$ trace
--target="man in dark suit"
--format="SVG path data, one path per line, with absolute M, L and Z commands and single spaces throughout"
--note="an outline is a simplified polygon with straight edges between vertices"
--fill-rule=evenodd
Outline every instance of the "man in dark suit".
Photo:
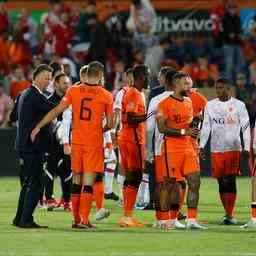
M 159 85 L 151 89 L 150 92 L 148 100 L 148 104 L 150 102 L 152 98 L 164 92 L 165 90 L 166 79 L 165 78 L 166 75 L 169 70 L 173 70 L 174 69 L 168 66 L 165 66 L 161 68 L 158 75 L 158 79 Z
M 31 86 L 20 95 L 17 109 L 18 117 L 18 122 L 16 144 L 17 150 L 20 158 L 23 159 L 24 164 L 23 177 L 24 178 L 20 193 L 16 216 L 13 221 L 13 225 L 23 228 L 42 228 L 44 227 L 34 223 L 33 214 L 42 193 L 43 185 L 43 165 L 45 152 L 49 149 L 51 141 L 51 127 L 47 126 L 42 129 L 36 140 L 32 143 L 30 136 L 31 132 L 35 126 L 43 117 L 47 113 L 55 106 L 47 100 L 42 91 L 47 87 L 52 78 L 52 69 L 48 65 L 42 64 L 35 69 L 33 76 L 33 82 Z

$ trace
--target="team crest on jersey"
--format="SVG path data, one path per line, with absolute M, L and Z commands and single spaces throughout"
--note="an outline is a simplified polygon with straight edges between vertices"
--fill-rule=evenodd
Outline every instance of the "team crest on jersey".
M 136 105 L 134 102 L 130 102 L 128 105 L 128 106 L 130 109 L 134 109 Z
M 229 107 L 228 111 L 231 112 L 235 109 L 233 107 Z
M 233 116 L 228 116 L 227 119 L 227 124 L 236 124 L 237 123 L 235 118 L 231 117 Z

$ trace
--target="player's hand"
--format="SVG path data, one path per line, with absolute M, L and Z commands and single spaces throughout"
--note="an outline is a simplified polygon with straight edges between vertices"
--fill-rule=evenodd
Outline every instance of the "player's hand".
M 116 132 L 111 132 L 111 136 L 113 148 L 117 148 L 118 147 L 117 136 L 116 137 Z
M 198 138 L 197 137 L 199 133 L 199 129 L 197 128 L 190 128 L 186 130 L 186 135 L 190 136 L 194 138 Z
M 40 128 L 36 127 L 32 130 L 30 137 L 31 137 L 31 141 L 34 142 L 37 135 L 40 131 Z
M 199 151 L 199 157 L 203 160 L 207 159 L 206 158 L 206 156 L 203 148 L 200 148 Z
M 67 143 L 66 142 L 63 146 L 63 150 L 65 155 L 70 155 L 71 153 L 71 146 Z

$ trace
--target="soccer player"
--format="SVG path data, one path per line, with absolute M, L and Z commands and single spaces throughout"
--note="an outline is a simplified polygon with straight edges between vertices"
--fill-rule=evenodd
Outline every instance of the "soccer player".
M 104 208 L 104 193 L 103 174 L 99 173 L 97 173 L 97 174 L 93 188 L 93 193 L 96 204 L 96 212 L 95 219 L 97 220 L 101 220 L 108 217 L 110 214 L 110 210 Z M 71 148 L 69 145 L 70 144 L 72 116 L 72 108 L 70 107 L 64 111 L 63 116 L 62 124 L 59 130 L 60 130 L 60 134 L 61 140 L 66 144 L 66 151 L 64 147 L 64 152 L 66 152 L 69 156 L 71 152 Z M 110 131 L 106 131 L 104 134 L 104 150 L 105 160 L 106 158 L 106 154 L 108 159 L 107 167 L 111 167 L 115 168 L 115 156 L 116 155 L 110 154 L 114 152 L 111 150 L 109 151 L 106 147 L 110 144 L 105 142 L 107 141 L 108 143 L 110 139 L 111 141 Z M 82 83 L 87 83 L 87 75 L 88 65 L 84 65 L 80 70 L 80 82 L 76 83 L 74 86 L 78 85 Z M 72 196 L 76 197 L 76 195 Z M 102 83 L 99 84 L 102 85 Z M 70 151 L 69 148 L 70 147 Z
M 148 88 L 149 70 L 146 65 L 139 65 L 134 67 L 133 71 L 134 81 L 134 85 L 125 93 L 122 103 L 122 128 L 120 132 L 120 140 L 119 142 L 122 167 L 125 171 L 125 178 L 123 190 L 123 204 L 124 216 L 119 223 L 121 227 L 141 227 L 145 226 L 142 224 L 133 217 L 133 210 L 136 200 L 137 192 L 141 181 L 145 163 L 145 126 L 146 114 L 145 101 L 141 90 Z
M 251 182 L 251 219 L 245 224 L 240 227 L 243 228 L 256 228 L 256 127 L 255 125 L 254 127 L 253 146 L 254 162 L 251 174 L 252 175 Z M 256 126 L 256 121 L 255 120 L 255 124 Z
M 173 214 L 171 219 L 176 219 L 179 211 L 179 200 L 180 184 L 177 182 L 183 177 L 185 177 L 188 185 L 187 201 L 188 213 L 187 211 L 186 229 L 205 229 L 206 227 L 199 225 L 196 219 L 199 198 L 200 178 L 200 170 L 197 153 L 195 152 L 190 138 L 191 136 L 196 137 L 198 134 L 198 129 L 190 127 L 193 119 L 193 108 L 191 100 L 187 97 L 184 97 L 189 86 L 186 74 L 180 72 L 173 76 L 174 93 L 159 103 L 156 117 L 159 131 L 164 134 L 163 152 L 164 156 L 164 165 L 163 174 L 164 182 L 160 196 L 161 200 L 163 200 L 162 207 L 168 209 L 169 202 L 171 203 Z M 169 199 L 168 197 L 170 193 L 171 197 Z
M 169 70 L 165 75 L 165 79 L 166 83 L 165 88 L 166 91 L 152 98 L 149 104 L 148 112 L 147 127 L 147 160 L 151 162 L 154 161 L 155 171 L 155 183 L 156 181 L 155 189 L 155 193 L 154 197 L 155 199 L 156 221 L 153 226 L 155 228 L 159 228 L 168 229 L 172 227 L 179 228 L 185 228 L 185 226 L 176 220 L 176 216 L 170 221 L 173 211 L 169 211 L 170 209 L 165 210 L 161 208 L 160 188 L 164 182 L 163 171 L 163 157 L 162 152 L 163 138 L 163 134 L 159 132 L 156 121 L 156 113 L 159 103 L 163 100 L 169 97 L 173 92 L 172 77 L 178 72 L 173 70 Z
M 47 114 L 35 127 L 31 134 L 32 141 L 34 141 L 36 136 L 45 125 L 55 118 L 62 112 L 70 106 L 72 106 L 72 131 L 71 162 L 73 174 L 72 199 L 72 206 L 74 221 L 73 228 L 84 228 L 86 229 L 95 227 L 89 221 L 89 215 L 93 198 L 93 187 L 97 173 L 103 173 L 104 167 L 103 136 L 104 132 L 112 128 L 113 117 L 113 98 L 111 94 L 103 88 L 100 84 L 103 78 L 104 66 L 100 63 L 95 61 L 90 63 L 86 74 L 87 78 L 86 84 L 82 84 L 69 88 L 65 96 L 59 105 Z M 106 120 L 106 124 L 102 129 L 103 120 L 104 116 Z
M 206 104 L 200 138 L 200 155 L 204 160 L 204 149 L 209 138 L 211 142 L 210 148 L 211 154 L 211 164 L 212 176 L 217 179 L 219 186 L 219 193 L 221 201 L 225 211 L 225 215 L 221 223 L 227 225 L 237 224 L 237 221 L 234 217 L 234 209 L 237 191 L 236 184 L 236 176 L 240 175 L 240 165 L 242 146 L 240 136 L 240 132 L 242 132 L 244 147 L 243 149 L 246 156 L 249 156 L 250 140 L 250 128 L 249 117 L 244 103 L 231 96 L 230 84 L 228 80 L 224 78 L 218 78 L 215 83 L 217 98 L 210 101 Z
M 52 144 L 50 148 L 49 153 L 47 156 L 47 164 L 45 170 L 46 174 L 45 181 L 45 192 L 46 202 L 48 206 L 48 211 L 53 210 L 56 206 L 53 193 L 54 178 L 55 172 L 60 176 L 62 191 L 63 206 L 65 211 L 71 211 L 70 200 L 71 189 L 72 181 L 72 175 L 69 157 L 63 153 L 63 145 L 58 141 L 57 136 L 57 129 L 60 124 L 62 119 L 62 115 L 59 115 L 53 127 L 54 134 Z M 70 85 L 70 80 L 68 76 L 64 73 L 60 73 L 55 76 L 53 84 L 54 88 L 54 93 L 47 99 L 51 102 L 56 105 L 61 101 L 67 90 Z
M 122 102 L 123 98 L 129 87 L 130 87 L 134 84 L 133 71 L 133 70 L 134 69 L 130 68 L 126 70 L 125 74 L 125 78 L 127 82 L 127 86 L 125 86 L 119 90 L 119 91 L 116 95 L 114 103 L 114 129 L 112 129 L 111 134 L 114 147 L 118 146 L 120 151 L 120 145 L 118 145 L 120 142 L 119 132 L 121 129 L 121 120 Z M 119 193 L 120 199 L 119 204 L 122 205 L 122 196 L 123 184 L 125 179 L 124 172 L 121 161 L 120 162 L 120 172 L 117 177 L 117 181 L 119 188 Z M 108 199 L 108 195 L 105 195 L 105 198 Z M 120 156 L 118 160 L 121 160 Z

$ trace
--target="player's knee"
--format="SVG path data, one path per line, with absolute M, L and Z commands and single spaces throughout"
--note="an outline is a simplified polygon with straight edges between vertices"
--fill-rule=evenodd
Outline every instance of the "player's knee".
M 186 188 L 186 182 L 184 181 L 180 181 L 178 182 L 180 185 L 182 190 L 185 190 Z
M 192 174 L 194 175 L 189 175 L 191 176 L 187 177 L 187 183 L 190 190 L 194 191 L 198 191 L 200 188 L 201 181 L 200 179 L 200 175 L 198 174 Z
M 103 180 L 103 174 L 101 173 L 97 173 L 96 177 L 95 178 L 95 183 L 98 182 L 102 182 Z
M 93 187 L 89 185 L 85 185 L 83 188 L 83 193 L 86 193 L 93 194 Z
M 80 194 L 81 192 L 82 186 L 78 184 L 73 183 L 72 186 L 71 193 L 74 194 Z

